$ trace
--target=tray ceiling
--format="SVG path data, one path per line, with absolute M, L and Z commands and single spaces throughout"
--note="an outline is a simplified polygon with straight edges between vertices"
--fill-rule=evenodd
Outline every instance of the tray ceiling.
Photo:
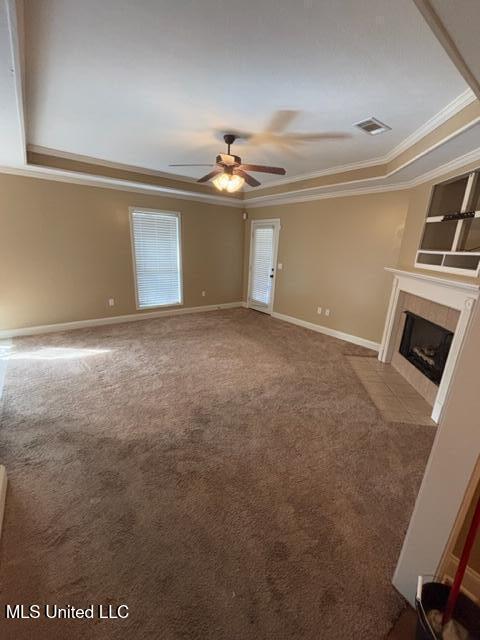
M 291 126 L 291 131 L 344 131 L 352 134 L 351 139 L 308 143 L 288 152 L 269 145 L 238 144 L 237 151 L 246 161 L 285 165 L 290 177 L 385 155 L 468 88 L 411 0 L 341 0 L 334 2 L 271 0 L 236 2 L 232 0 L 204 0 L 196 3 L 176 0 L 29 0 L 25 1 L 27 140 L 31 145 L 162 171 L 180 172 L 169 168 L 169 163 L 211 162 L 223 146 L 214 130 L 232 128 L 262 130 L 277 109 L 296 109 L 301 112 Z M 373 115 L 392 127 L 391 131 L 373 138 L 352 127 L 353 123 Z M 181 173 L 194 177 L 202 173 L 186 169 Z

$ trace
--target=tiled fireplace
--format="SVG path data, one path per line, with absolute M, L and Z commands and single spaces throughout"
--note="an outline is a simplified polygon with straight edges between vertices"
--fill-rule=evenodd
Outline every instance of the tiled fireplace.
M 390 363 L 425 399 L 432 407 L 432 419 L 438 422 L 459 351 L 461 347 L 473 307 L 479 297 L 479 285 L 411 272 L 394 269 L 386 269 L 394 275 L 394 280 L 379 357 L 380 361 Z
M 423 320 L 454 335 L 460 314 L 458 310 L 437 303 L 406 292 L 400 292 L 396 310 L 399 314 L 399 320 L 394 341 L 394 346 L 391 361 L 392 365 L 425 399 L 433 407 L 438 390 L 440 380 L 434 382 L 420 367 L 421 356 L 415 363 L 414 358 L 415 351 L 409 359 L 402 351 L 402 338 L 406 337 L 405 331 L 408 326 L 409 318 L 419 323 Z M 422 340 L 417 339 L 418 344 L 411 345 L 411 351 L 435 345 L 439 338 L 434 338 L 421 344 Z M 426 330 L 430 327 L 427 323 Z

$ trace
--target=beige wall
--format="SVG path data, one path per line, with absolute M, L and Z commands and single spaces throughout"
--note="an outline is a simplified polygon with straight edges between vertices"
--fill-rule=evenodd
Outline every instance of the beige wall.
M 2 174 L 0 178 L 2 201 L 0 208 L 0 329 L 10 329 L 44 324 L 136 313 L 127 207 L 135 205 L 182 212 L 184 301 L 186 307 L 237 301 L 246 295 L 248 279 L 249 224 L 244 225 L 240 209 L 110 189 Z M 392 278 L 383 269 L 391 264 L 412 270 L 423 226 L 431 189 L 438 179 L 410 190 L 325 199 L 312 202 L 248 209 L 250 219 L 278 217 L 282 223 L 278 258 L 285 268 L 277 276 L 274 311 L 375 341 L 381 338 Z M 329 317 L 316 314 L 317 306 L 332 309 Z M 457 175 L 476 167 L 470 164 L 443 178 Z M 116 298 L 116 307 L 108 308 L 108 297 Z M 441 274 L 456 279 L 475 279 Z M 201 297 L 202 288 L 207 291 L 207 297 Z
M 129 227 L 129 205 L 182 212 L 184 307 L 240 301 L 242 296 L 243 222 L 240 209 L 116 190 L 8 175 L 0 175 L 0 330 L 45 324 L 136 313 Z M 115 297 L 116 306 L 111 308 L 106 305 L 109 297 Z M 207 291 L 206 297 L 201 297 L 202 288 Z
M 400 250 L 398 266 L 408 269 L 414 269 L 416 254 L 421 239 L 432 187 L 436 183 L 426 183 L 410 190 L 409 195 L 409 199 L 408 212 L 405 224 L 405 228 Z
M 384 267 L 397 265 L 403 228 L 408 206 L 408 192 L 400 191 L 320 200 L 313 202 L 252 209 L 248 210 L 249 219 L 280 218 L 281 224 L 278 259 L 284 270 L 277 272 L 274 311 L 377 342 L 381 339 L 391 285 L 391 277 L 384 271 Z M 248 281 L 249 235 L 250 224 L 246 227 L 244 289 L 245 300 Z M 331 309 L 330 317 L 317 314 L 317 306 Z

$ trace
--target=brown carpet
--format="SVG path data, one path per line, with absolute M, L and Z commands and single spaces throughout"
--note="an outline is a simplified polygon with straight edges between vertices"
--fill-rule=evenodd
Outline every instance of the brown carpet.
M 373 352 L 243 309 L 236 309 L 125 324 L 16 340 L 7 373 L 0 438 L 0 460 L 6 464 L 10 480 L 1 550 L 1 598 L 3 603 L 46 603 L 62 605 L 128 604 L 131 616 L 125 621 L 52 620 L 0 621 L 1 639 L 143 639 L 254 640 L 383 639 L 399 614 L 404 602 L 389 584 L 434 435 L 434 427 L 384 422 L 345 356 Z M 63 350 L 107 350 L 100 353 Z

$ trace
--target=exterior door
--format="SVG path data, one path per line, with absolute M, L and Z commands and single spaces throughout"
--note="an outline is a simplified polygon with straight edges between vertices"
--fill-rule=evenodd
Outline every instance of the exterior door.
M 276 265 L 280 224 L 279 218 L 268 220 L 253 220 L 251 226 L 248 299 L 248 307 L 271 315 L 273 308 L 276 274 Z

